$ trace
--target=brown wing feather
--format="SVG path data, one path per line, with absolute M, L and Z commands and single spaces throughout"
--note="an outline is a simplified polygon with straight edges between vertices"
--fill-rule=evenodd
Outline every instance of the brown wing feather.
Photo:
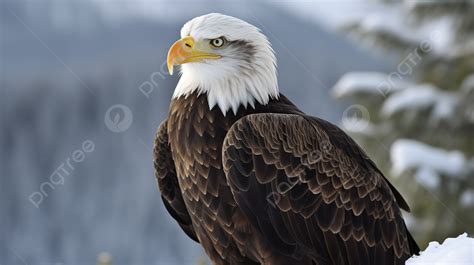
M 165 120 L 159 127 L 156 134 L 153 152 L 153 158 L 154 162 L 155 174 L 163 202 L 166 208 L 171 215 L 178 223 L 187 235 L 195 241 L 199 242 L 194 230 L 191 219 L 188 212 L 183 199 L 176 175 L 176 171 L 168 141 L 167 128 L 167 120 Z
M 391 186 L 375 166 L 352 140 L 334 125 L 321 124 L 321 120 L 306 116 L 290 114 L 253 114 L 240 119 L 229 131 L 225 139 L 223 149 L 223 163 L 227 178 L 239 206 L 276 251 L 294 257 L 308 256 L 322 264 L 403 264 L 412 252 L 407 231 Z
M 367 167 L 369 167 L 379 172 L 379 174 L 383 176 L 383 173 L 379 170 L 375 164 L 366 154 L 355 142 L 355 141 L 346 134 L 339 128 L 331 123 L 327 121 L 313 117 L 307 117 L 311 119 L 323 129 L 331 136 L 332 143 L 337 147 L 345 152 L 349 156 L 357 157 L 359 162 Z M 391 183 L 387 179 L 387 183 L 395 197 L 398 204 L 400 208 L 410 213 L 410 208 L 402 196 Z

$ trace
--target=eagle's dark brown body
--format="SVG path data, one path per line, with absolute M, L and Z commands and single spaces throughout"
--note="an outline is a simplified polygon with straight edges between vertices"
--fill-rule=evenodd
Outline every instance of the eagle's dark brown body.
M 337 127 L 325 121 L 305 115 L 283 96 L 264 105 L 239 109 L 236 115 L 229 111 L 225 117 L 217 106 L 210 110 L 205 95 L 192 94 L 172 101 L 168 119 L 159 127 L 155 143 L 154 158 L 157 179 L 166 207 L 187 234 L 202 245 L 214 264 L 402 264 L 413 253 L 417 251 L 417 246 L 406 229 L 399 207 L 407 208 L 406 203 L 355 143 Z

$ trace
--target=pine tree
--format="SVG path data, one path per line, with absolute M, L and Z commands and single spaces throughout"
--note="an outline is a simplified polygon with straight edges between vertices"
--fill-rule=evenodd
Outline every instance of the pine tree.
M 349 73 L 342 77 L 333 89 L 335 95 L 357 103 L 348 109 L 343 120 L 343 127 L 359 141 L 396 184 L 410 203 L 413 214 L 408 216 L 409 224 L 420 244 L 435 240 L 441 241 L 448 236 L 457 236 L 463 232 L 474 233 L 474 44 L 474 1 L 420 1 L 380 1 L 378 11 L 345 25 L 344 29 L 352 33 L 366 45 L 380 48 L 376 50 L 391 54 L 395 53 L 399 59 L 394 71 L 390 73 Z

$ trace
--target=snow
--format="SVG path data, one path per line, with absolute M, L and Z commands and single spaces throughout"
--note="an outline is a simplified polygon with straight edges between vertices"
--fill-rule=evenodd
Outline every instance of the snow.
M 412 43 L 418 45 L 426 51 L 435 53 L 441 55 L 448 53 L 451 54 L 453 50 L 453 43 L 455 43 L 455 37 L 453 33 L 454 21 L 452 17 L 448 16 L 443 16 L 425 23 L 414 24 L 410 19 L 406 11 L 398 8 L 394 8 L 388 13 L 373 13 L 361 20 L 358 26 L 361 31 L 366 34 L 382 34 L 394 36 L 408 43 Z
M 455 30 L 452 29 L 456 27 L 456 21 L 450 16 L 441 16 L 436 20 L 434 20 L 429 23 L 423 24 L 420 30 L 428 33 L 422 41 L 428 41 L 434 53 L 440 56 L 449 55 L 457 52 L 456 46 L 458 42 L 455 35 Z
M 474 189 L 470 189 L 463 192 L 460 198 L 460 204 L 465 207 L 474 206 Z
M 379 12 L 370 14 L 367 16 L 360 22 L 359 27 L 360 30 L 365 33 L 384 33 L 395 36 L 408 42 L 417 43 L 421 41 L 424 37 L 421 31 L 416 28 L 412 27 L 406 27 L 404 19 L 400 19 L 402 15 L 407 15 L 399 8 L 395 8 L 387 12 L 381 13 Z
M 432 113 L 433 117 L 438 119 L 451 117 L 453 114 L 458 101 L 456 95 L 452 93 L 444 92 L 429 84 L 422 84 L 413 86 L 393 94 L 385 101 L 382 107 L 382 114 L 389 116 L 393 115 L 393 114 L 403 110 L 409 110 L 424 109 L 428 107 L 433 107 Z
M 366 35 L 379 35 L 383 36 L 387 35 L 395 37 L 407 43 L 411 43 L 427 50 L 424 51 L 432 52 L 438 55 L 452 55 L 455 50 L 453 47 L 456 42 L 455 35 L 452 29 L 455 27 L 455 22 L 452 16 L 441 16 L 435 19 L 423 22 L 418 21 L 414 23 L 409 14 L 401 5 L 394 6 L 392 5 L 390 9 L 383 12 L 375 12 L 369 13 L 356 24 L 359 31 Z
M 461 86 L 461 90 L 467 93 L 471 92 L 469 91 L 474 91 L 474 74 L 472 74 L 470 75 L 464 79 Z
M 366 93 L 375 94 L 379 93 L 383 95 L 387 94 L 388 92 L 395 91 L 402 89 L 407 84 L 403 81 L 399 79 L 395 80 L 388 75 L 384 73 L 376 72 L 351 72 L 346 74 L 340 78 L 333 88 L 333 92 L 336 97 L 343 97 L 348 96 L 359 93 Z
M 421 167 L 419 168 L 418 168 L 415 175 L 416 179 L 419 183 L 421 183 L 426 187 L 433 189 L 437 188 L 440 184 L 440 180 L 439 176 L 435 170 L 431 168 L 427 167 Z
M 474 264 L 474 238 L 470 237 L 465 233 L 455 238 L 447 238 L 441 245 L 437 242 L 433 242 L 429 243 L 428 248 L 420 253 L 420 256 L 415 256 L 406 261 L 405 265 L 470 265 Z
M 439 175 L 441 174 L 455 177 L 463 174 L 466 163 L 466 159 L 462 153 L 458 151 L 448 151 L 430 146 L 426 144 L 414 140 L 404 139 L 398 139 L 391 146 L 390 154 L 393 165 L 392 170 L 395 175 L 399 175 L 410 169 L 416 169 L 415 176 L 420 183 L 427 186 L 427 187 L 434 188 L 439 184 Z
M 401 4 L 385 3 L 377 1 L 356 0 L 348 1 L 278 1 L 266 0 L 273 4 L 277 4 L 311 22 L 325 26 L 331 30 L 340 29 L 354 28 L 364 35 L 378 35 L 383 36 L 387 35 L 395 37 L 406 42 L 415 45 L 422 43 L 429 44 L 430 51 L 441 56 L 453 56 L 460 53 L 460 49 L 473 50 L 473 45 L 462 45 L 456 46 L 455 32 L 452 28 L 456 28 L 456 22 L 452 16 L 446 15 L 424 21 L 411 19 L 410 12 L 418 1 L 406 1 Z

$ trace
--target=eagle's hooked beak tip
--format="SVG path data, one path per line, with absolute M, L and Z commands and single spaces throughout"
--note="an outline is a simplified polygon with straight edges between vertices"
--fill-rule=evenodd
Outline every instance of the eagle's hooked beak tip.
M 174 65 L 176 65 L 184 63 L 192 56 L 194 45 L 194 40 L 191 36 L 187 36 L 175 42 L 170 48 L 168 52 L 167 59 L 167 64 L 168 70 L 170 75 L 174 75 L 173 74 Z
M 167 64 L 169 75 L 173 75 L 174 66 L 171 62 L 171 64 L 168 62 Z

